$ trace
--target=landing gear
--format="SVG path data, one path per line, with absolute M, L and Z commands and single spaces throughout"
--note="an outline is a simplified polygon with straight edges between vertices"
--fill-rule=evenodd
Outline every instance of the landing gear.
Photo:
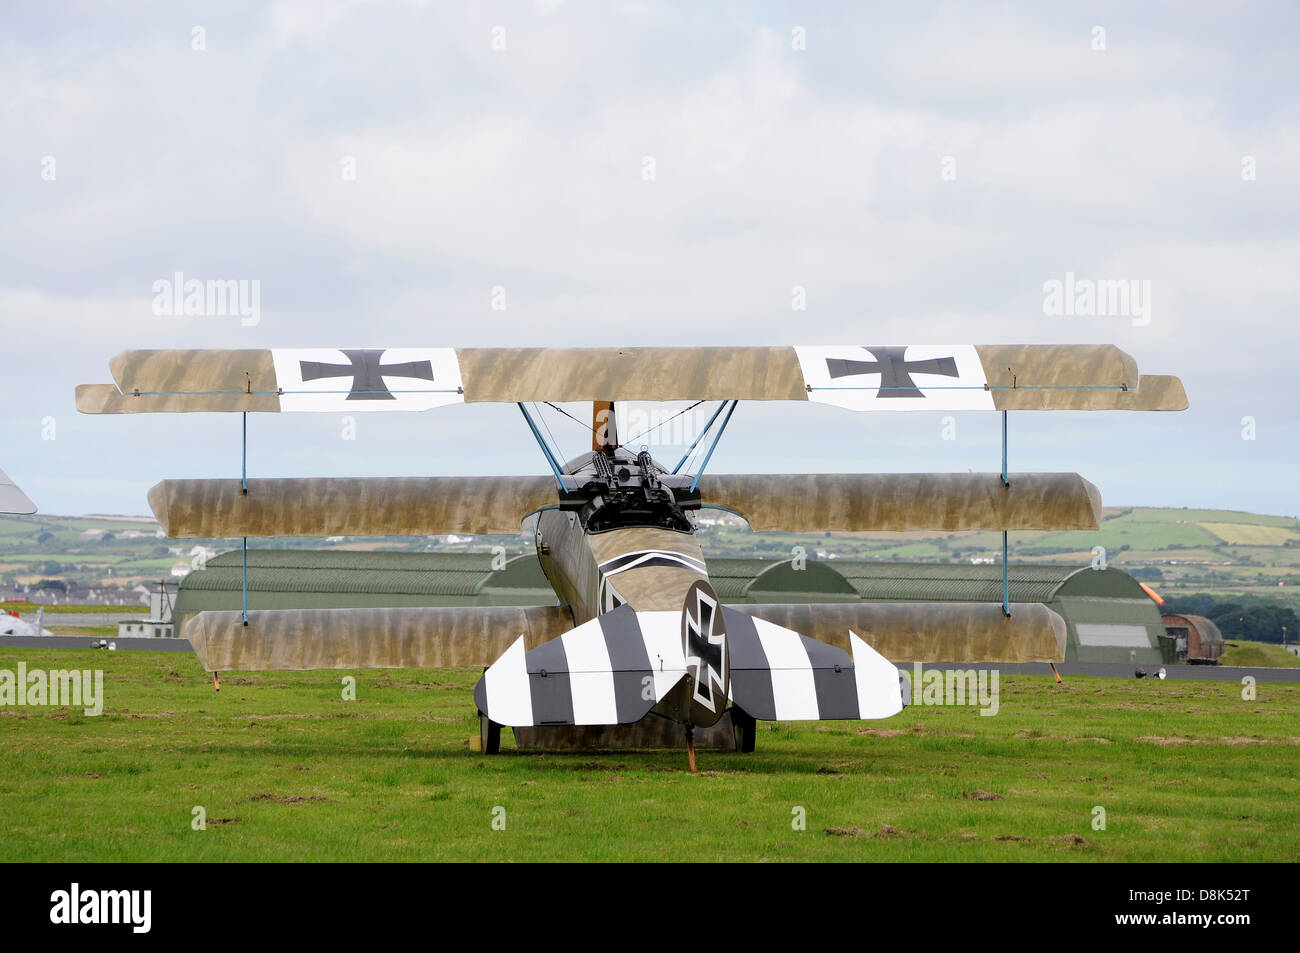
M 500 750 L 501 733 L 502 725 L 492 721 L 480 711 L 480 733 L 481 753 L 486 754 L 498 754 Z
M 735 738 L 735 751 L 743 753 L 752 753 L 755 749 L 756 720 L 741 709 L 733 707 L 730 711 Z

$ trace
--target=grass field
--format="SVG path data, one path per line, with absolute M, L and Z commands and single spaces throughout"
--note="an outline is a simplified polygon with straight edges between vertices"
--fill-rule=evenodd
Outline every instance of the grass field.
M 1237 683 L 1072 678 L 1059 687 L 1047 676 L 1005 676 L 996 717 L 982 717 L 975 708 L 913 707 L 890 721 L 762 726 L 754 755 L 701 751 L 699 775 L 687 773 L 682 752 L 476 755 L 466 742 L 478 730 L 470 695 L 476 672 L 428 670 L 360 673 L 355 702 L 341 699 L 341 672 L 229 674 L 216 694 L 192 655 L 0 650 L 0 669 L 103 667 L 106 702 L 99 718 L 74 709 L 1 707 L 0 860 L 959 860 L 1300 860 L 1300 686 L 1260 684 L 1256 700 L 1244 701 Z M 193 808 L 206 810 L 207 830 L 192 830 Z M 1106 830 L 1093 830 L 1094 807 L 1106 811 Z M 494 807 L 504 809 L 505 830 L 493 830 Z M 798 808 L 806 811 L 806 831 L 792 829 Z
M 124 606 L 96 604 L 51 604 L 24 602 L 0 602 L 0 611 L 16 611 L 33 616 L 38 608 L 43 608 L 46 617 L 57 615 L 86 614 L 84 615 L 125 614 L 134 611 L 147 611 L 148 606 L 141 604 L 137 606 L 129 605 Z
M 1300 535 L 1290 528 L 1249 524 L 1234 524 L 1210 522 L 1201 522 L 1196 525 L 1229 544 L 1259 546 L 1282 546 L 1300 539 Z
M 1273 644 L 1240 640 L 1232 640 L 1225 647 L 1219 664 L 1249 667 L 1255 666 L 1274 667 L 1300 667 L 1300 658 L 1277 644 Z

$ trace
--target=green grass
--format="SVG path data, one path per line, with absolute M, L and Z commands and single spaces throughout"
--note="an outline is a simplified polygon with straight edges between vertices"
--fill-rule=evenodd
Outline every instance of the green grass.
M 1111 551 L 1118 551 L 1121 546 L 1127 545 L 1134 549 L 1163 549 L 1172 545 L 1195 546 L 1213 545 L 1219 542 L 1218 538 L 1196 525 L 1146 522 L 1130 517 L 1124 517 L 1102 523 L 1098 531 L 1073 531 L 1051 534 L 1017 548 L 1030 553 L 1038 549 L 1067 549 L 1077 551 L 1089 551 L 1091 547 L 1100 545 Z
M 44 608 L 46 619 L 52 615 L 81 614 L 97 615 L 110 614 L 124 614 L 132 612 L 138 612 L 147 614 L 149 607 L 142 603 L 131 605 L 73 604 L 46 604 L 38 602 L 0 602 L 0 610 L 6 611 L 13 610 L 33 614 L 39 608 Z
M 1224 665 L 1248 667 L 1252 666 L 1300 668 L 1300 658 L 1285 649 L 1281 645 L 1233 639 L 1230 644 L 1226 644 L 1220 661 Z
M 763 724 L 754 755 L 701 751 L 699 775 L 688 774 L 681 751 L 473 755 L 466 740 L 478 730 L 470 694 L 477 672 L 429 670 L 359 673 L 356 701 L 342 701 L 339 672 L 228 674 L 216 694 L 193 656 L 158 653 L 40 652 L 0 648 L 0 669 L 92 667 L 105 669 L 106 710 L 100 718 L 58 708 L 0 708 L 0 861 L 465 860 L 1300 860 L 1300 686 L 1259 684 L 1257 700 L 1243 701 L 1237 683 L 1071 678 L 1059 687 L 1047 676 L 1004 676 L 996 718 L 969 708 L 914 707 L 886 722 Z M 207 830 L 191 830 L 193 807 L 206 809 Z M 1107 810 L 1106 831 L 1091 828 L 1096 805 Z M 493 807 L 505 808 L 506 830 L 492 830 Z M 796 807 L 806 809 L 806 831 L 791 829 Z
M 64 626 L 53 624 L 52 620 L 43 620 L 43 626 L 51 631 L 55 636 L 64 637 L 87 638 L 107 638 L 111 639 L 117 637 L 119 629 L 116 624 L 74 626 L 70 625 Z
M 1133 510 L 1132 515 L 1144 522 L 1189 523 L 1212 521 L 1246 525 L 1274 526 L 1300 529 L 1296 519 L 1291 517 L 1257 514 L 1244 511 L 1141 507 Z

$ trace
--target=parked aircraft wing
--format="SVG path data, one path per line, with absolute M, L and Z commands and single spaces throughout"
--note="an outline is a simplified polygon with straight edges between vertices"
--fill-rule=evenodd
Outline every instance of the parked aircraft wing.
M 920 662 L 1017 663 L 1065 661 L 1066 623 L 1060 615 L 1040 603 L 1012 604 L 1010 618 L 1004 615 L 1001 604 L 971 603 L 883 603 L 855 602 L 838 604 L 739 605 L 728 607 L 794 630 L 844 650 L 851 647 L 850 631 L 858 634 L 877 651 L 895 663 Z
M 557 486 L 554 477 L 463 477 L 248 479 L 246 494 L 239 479 L 164 480 L 149 490 L 149 504 L 167 536 L 213 538 L 230 537 L 419 535 L 449 533 L 484 534 L 517 534 L 524 516 L 557 501 Z
M 1151 398 L 1129 396 L 1142 389 L 1135 359 L 1113 345 L 818 345 L 755 347 L 516 348 L 338 348 L 220 350 L 129 350 L 110 361 L 117 393 L 89 384 L 78 389 L 78 409 L 90 413 L 224 411 L 338 411 L 423 410 L 460 402 L 743 400 L 811 400 L 857 410 L 1174 410 L 1186 405 L 1177 379 L 1162 379 Z
M 1101 513 L 1101 495 L 1093 484 L 1074 473 L 1010 473 L 1007 487 L 999 474 L 920 474 L 704 475 L 699 484 L 702 503 L 736 513 L 746 519 L 754 531 L 806 531 L 810 529 L 839 531 L 984 530 L 1097 530 Z
M 0 513 L 23 515 L 29 515 L 37 512 L 37 506 L 26 495 L 4 472 L 0 470 Z
M 539 645 L 573 626 L 570 611 L 558 606 L 534 607 L 437 607 L 258 610 L 249 612 L 247 627 L 240 611 L 204 611 L 187 621 L 184 632 L 207 671 L 342 669 L 485 666 L 497 660 L 516 639 L 523 638 L 526 645 Z

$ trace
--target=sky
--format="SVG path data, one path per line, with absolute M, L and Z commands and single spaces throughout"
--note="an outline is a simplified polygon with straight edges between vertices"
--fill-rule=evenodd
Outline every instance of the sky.
M 1296 516 L 1300 321 L 1300 10 L 1291 4 L 1106 3 L 1084 4 L 508 3 L 322 2 L 100 4 L 7 1 L 0 11 L 0 466 L 49 514 L 148 514 L 146 490 L 161 478 L 239 476 L 239 415 L 78 415 L 74 386 L 109 381 L 108 358 L 126 348 L 1116 343 L 1147 373 L 1179 374 L 1191 401 L 1186 413 L 1012 413 L 1010 469 L 1077 471 L 1099 486 L 1105 504 L 1225 508 Z M 351 431 L 336 415 L 249 415 L 250 477 L 545 473 L 545 463 L 514 406 L 465 404 L 416 414 L 360 414 Z M 1001 423 L 995 414 L 864 414 L 801 403 L 742 403 L 710 464 L 710 472 L 997 471 Z M 160 315 L 154 285 L 180 272 L 187 279 L 257 282 L 257 314 Z M 1067 280 L 1130 282 L 1135 296 L 1124 313 L 1053 313 L 1046 289 Z M 589 442 L 579 425 L 547 410 L 549 428 L 568 457 Z M 665 459 L 692 435 L 676 431 L 650 447 Z

